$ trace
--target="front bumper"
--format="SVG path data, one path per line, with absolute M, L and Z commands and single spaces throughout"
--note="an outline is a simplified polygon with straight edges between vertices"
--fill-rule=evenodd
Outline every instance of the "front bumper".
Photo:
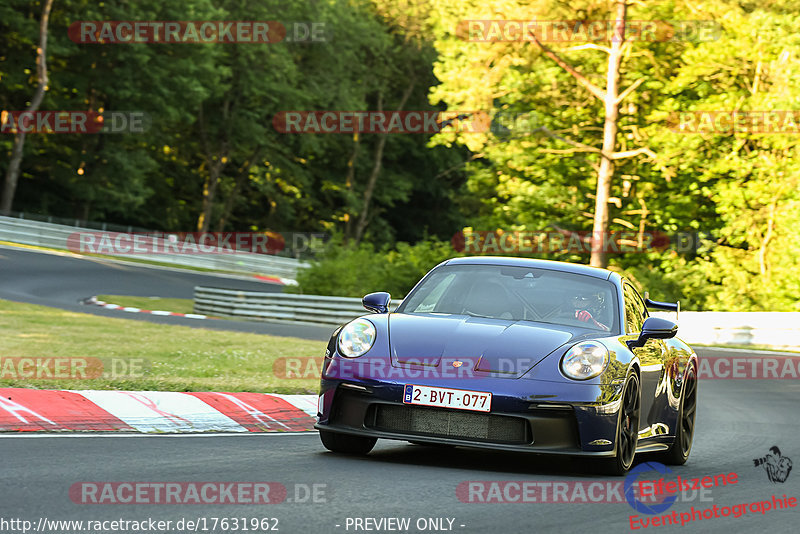
M 457 384 L 445 380 L 409 381 L 323 379 L 321 383 L 320 413 L 315 429 L 380 438 L 549 454 L 611 456 L 615 455 L 615 440 L 621 387 L 592 384 L 569 384 L 534 380 L 490 379 Z M 493 392 L 492 411 L 488 413 L 403 404 L 403 393 L 406 383 Z

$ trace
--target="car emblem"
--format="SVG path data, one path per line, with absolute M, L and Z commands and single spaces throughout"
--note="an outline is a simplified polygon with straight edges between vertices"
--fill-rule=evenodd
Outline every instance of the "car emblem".
M 463 364 L 463 362 L 458 360 L 456 360 L 452 362 L 452 366 L 456 368 L 458 368 L 462 366 Z

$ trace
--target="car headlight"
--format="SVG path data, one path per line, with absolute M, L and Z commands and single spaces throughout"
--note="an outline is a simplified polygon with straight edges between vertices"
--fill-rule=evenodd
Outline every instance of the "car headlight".
M 607 365 L 609 360 L 609 353 L 605 346 L 598 342 L 594 341 L 585 341 L 577 344 L 570 348 L 563 357 L 561 361 L 561 368 L 564 374 L 568 377 L 577 380 L 586 380 L 597 376 L 603 372 Z
M 363 319 L 356 319 L 342 328 L 338 338 L 338 345 L 339 351 L 344 357 L 353 358 L 361 356 L 370 350 L 375 340 L 376 332 L 374 325 L 370 321 Z

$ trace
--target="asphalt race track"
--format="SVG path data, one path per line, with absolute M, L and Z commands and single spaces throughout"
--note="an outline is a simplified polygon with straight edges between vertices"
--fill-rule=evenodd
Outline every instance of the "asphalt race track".
M 65 254 L 49 253 L 9 247 L 0 247 L 0 299 L 50 306 L 68 310 L 105 316 L 187 326 L 327 340 L 334 329 L 329 327 L 299 326 L 289 324 L 207 319 L 202 320 L 179 317 L 128 313 L 80 304 L 83 299 L 100 294 L 143 296 L 192 299 L 194 286 L 206 286 L 255 291 L 282 292 L 282 286 L 263 282 L 253 278 L 208 274 L 183 270 L 159 268 L 137 264 Z
M 316 433 L 223 436 L 47 437 L 0 437 L 3 462 L 3 482 L 0 494 L 4 517 L 17 517 L 35 522 L 40 518 L 77 520 L 154 519 L 172 520 L 223 517 L 278 517 L 280 532 L 297 533 L 356 532 L 345 528 L 347 517 L 409 517 L 413 523 L 420 518 L 454 518 L 453 531 L 474 533 L 601 532 L 630 532 L 629 516 L 635 513 L 629 504 L 584 503 L 570 504 L 461 502 L 455 493 L 459 483 L 466 481 L 545 481 L 608 480 L 599 475 L 587 475 L 576 462 L 541 459 L 525 454 L 494 453 L 462 448 L 434 448 L 382 440 L 369 456 L 361 458 L 340 456 L 324 451 Z M 784 483 L 770 483 L 763 468 L 753 466 L 753 458 L 762 456 L 776 444 L 788 458 L 799 458 L 797 400 L 800 390 L 794 381 L 746 381 L 710 380 L 701 382 L 697 434 L 691 458 L 686 466 L 674 467 L 667 479 L 738 473 L 738 484 L 714 489 L 704 496 L 688 494 L 667 512 L 727 506 L 771 499 L 772 494 L 798 496 L 800 474 L 792 473 Z M 240 504 L 208 505 L 74 504 L 67 493 L 71 485 L 84 481 L 148 482 L 165 481 L 257 481 L 282 483 L 287 489 L 287 499 L 303 501 L 314 484 L 322 484 L 317 503 L 297 502 L 255 506 Z M 685 532 L 797 532 L 797 508 L 703 520 L 683 526 Z M 650 526 L 647 533 L 679 528 Z
M 356 529 L 355 518 L 409 518 L 411 528 L 401 532 L 438 532 L 426 520 L 443 518 L 444 531 L 479 533 L 602 532 L 630 532 L 630 516 L 646 517 L 624 502 L 518 503 L 461 502 L 455 490 L 462 481 L 565 482 L 610 480 L 592 473 L 584 462 L 512 453 L 499 453 L 461 448 L 435 448 L 382 440 L 368 457 L 347 457 L 325 452 L 314 432 L 302 434 L 205 435 L 0 435 L 0 532 L 22 532 L 6 520 L 31 521 L 34 528 L 40 520 L 172 520 L 171 532 L 196 531 L 193 527 L 176 528 L 177 521 L 199 521 L 197 532 L 232 532 L 231 528 L 211 528 L 214 518 L 238 518 L 249 523 L 251 518 L 276 518 L 279 533 L 399 532 L 367 523 Z M 800 460 L 798 404 L 800 385 L 797 380 L 718 380 L 700 380 L 696 438 L 689 462 L 664 477 L 669 480 L 737 473 L 738 483 L 700 493 L 688 492 L 659 516 L 715 507 L 730 507 L 784 496 L 800 498 L 800 473 L 790 473 L 785 482 L 770 482 L 763 467 L 755 467 L 753 460 L 764 456 L 776 444 L 786 458 Z M 244 280 L 134 266 L 3 248 L 0 252 L 0 298 L 116 317 L 146 318 L 80 305 L 77 300 L 96 294 L 115 293 L 190 298 L 194 285 L 206 284 L 249 289 L 278 290 L 277 286 Z M 69 497 L 71 485 L 84 482 L 278 482 L 287 488 L 286 500 L 270 505 L 220 504 L 78 504 Z M 680 532 L 798 532 L 798 508 L 691 521 L 684 526 L 651 526 L 637 531 L 660 532 L 681 528 Z M 167 323 L 253 331 L 325 339 L 314 327 L 216 321 L 196 321 L 146 317 Z M 49 528 L 45 532 L 72 532 L 78 530 Z M 713 352 L 697 349 L 701 358 Z

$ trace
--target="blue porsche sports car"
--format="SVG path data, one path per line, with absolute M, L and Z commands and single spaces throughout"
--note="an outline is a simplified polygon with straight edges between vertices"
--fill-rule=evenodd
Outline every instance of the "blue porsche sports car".
M 375 313 L 358 318 L 335 330 L 328 345 L 322 371 L 317 428 L 324 446 L 333 452 L 366 455 L 379 438 L 540 453 L 598 457 L 605 471 L 622 475 L 630 469 L 636 452 L 656 452 L 665 464 L 684 464 L 692 447 L 697 399 L 697 355 L 676 336 L 678 326 L 665 318 L 649 317 L 647 307 L 678 311 L 678 305 L 643 299 L 629 281 L 616 273 L 583 265 L 521 258 L 467 257 L 449 260 L 435 267 L 415 286 L 395 312 L 389 314 L 390 294 L 382 292 L 363 297 L 364 307 Z

